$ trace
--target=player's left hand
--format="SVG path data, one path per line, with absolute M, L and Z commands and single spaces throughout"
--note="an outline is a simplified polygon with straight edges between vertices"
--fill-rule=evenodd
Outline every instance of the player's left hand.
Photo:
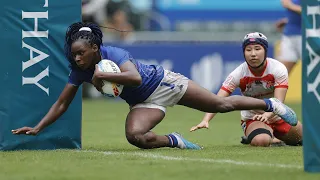
M 265 112 L 265 113 L 257 115 L 256 114 L 253 118 L 253 120 L 262 121 L 260 122 L 270 123 L 269 120 L 270 119 L 276 115 L 272 112 Z
M 94 75 L 93 73 L 92 83 L 99 92 L 102 92 L 103 81 L 102 80 L 98 78 L 99 73 L 101 73 L 98 68 L 98 65 L 96 65 L 95 68 Z
M 208 129 L 209 129 L 209 122 L 207 121 L 203 121 L 201 122 L 197 125 L 192 127 L 190 130 L 190 132 L 196 131 L 196 130 L 205 128 Z
M 17 135 L 21 134 L 32 135 L 37 135 L 39 131 L 39 130 L 34 128 L 28 127 L 21 127 L 23 128 L 14 129 L 16 130 L 11 130 L 12 134 L 16 134 Z
M 278 20 L 275 25 L 276 29 L 278 32 L 282 32 L 283 30 L 283 29 L 287 23 L 288 22 L 287 18 L 283 18 L 279 20 Z
M 276 118 L 272 118 L 274 119 L 269 119 L 266 123 L 268 124 L 272 124 L 280 120 Z

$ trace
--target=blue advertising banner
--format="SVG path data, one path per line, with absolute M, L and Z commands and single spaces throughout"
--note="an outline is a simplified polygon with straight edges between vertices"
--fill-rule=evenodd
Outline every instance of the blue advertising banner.
M 69 70 L 68 63 L 63 53 L 64 36 L 67 28 L 73 22 L 81 21 L 81 1 L 59 1 L 39 0 L 17 0 L 13 1 L 3 1 L 0 10 L 1 22 L 2 28 L 0 29 L 1 37 L 1 46 L 2 54 L 0 70 L 0 79 L 1 83 L 0 94 L 0 150 L 35 149 L 79 148 L 81 148 L 81 89 L 70 106 L 67 112 L 51 126 L 46 129 L 37 136 L 13 135 L 10 130 L 25 126 L 35 126 L 49 110 L 51 106 L 56 100 L 67 82 Z

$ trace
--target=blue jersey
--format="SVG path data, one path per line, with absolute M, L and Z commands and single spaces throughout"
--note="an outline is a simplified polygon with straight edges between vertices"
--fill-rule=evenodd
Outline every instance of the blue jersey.
M 301 15 L 295 12 L 291 11 L 287 9 L 286 10 L 286 17 L 288 18 L 288 22 L 284 28 L 284 34 L 289 36 L 292 35 L 301 35 Z M 293 3 L 297 5 L 300 5 L 300 0 L 292 0 Z
M 124 86 L 123 90 L 120 96 L 123 99 L 130 105 L 134 105 L 140 103 L 144 101 L 153 93 L 160 83 L 164 76 L 164 70 L 162 66 L 154 65 L 145 65 L 138 61 L 134 60 L 130 53 L 123 49 L 110 46 L 101 46 L 100 48 L 101 54 L 103 59 L 107 59 L 112 61 L 116 63 L 120 67 L 124 62 L 131 61 L 135 65 L 142 79 L 142 85 L 134 87 L 128 86 Z M 71 72 L 69 76 L 69 83 L 78 86 L 85 82 L 91 83 L 94 72 L 93 70 L 85 70 L 85 71 L 75 68 L 71 68 Z

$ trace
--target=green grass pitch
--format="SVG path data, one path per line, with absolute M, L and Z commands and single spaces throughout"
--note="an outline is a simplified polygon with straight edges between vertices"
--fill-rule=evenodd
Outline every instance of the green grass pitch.
M 320 174 L 308 174 L 303 171 L 302 147 L 277 147 L 261 148 L 246 146 L 239 143 L 242 135 L 239 112 L 220 114 L 211 122 L 209 130 L 202 130 L 190 133 L 189 128 L 202 120 L 203 113 L 185 107 L 177 106 L 173 108 L 168 108 L 166 118 L 153 130 L 159 134 L 167 134 L 175 131 L 179 132 L 187 139 L 201 145 L 205 148 L 200 151 L 165 148 L 150 150 L 141 150 L 131 145 L 126 141 L 124 131 L 124 123 L 126 115 L 129 110 L 127 105 L 122 102 L 116 102 L 105 100 L 83 100 L 83 127 L 82 132 L 83 150 L 29 151 L 0 152 L 0 180 L 7 180 L 39 180 L 67 179 L 86 180 L 106 179 L 127 180 L 193 180 L 197 179 L 220 180 L 280 180 L 287 179 L 294 180 L 298 179 L 319 180 Z M 301 105 L 291 104 L 297 113 L 301 120 Z

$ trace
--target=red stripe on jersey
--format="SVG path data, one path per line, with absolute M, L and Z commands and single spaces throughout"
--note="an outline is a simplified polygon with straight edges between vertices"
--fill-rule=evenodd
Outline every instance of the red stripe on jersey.
M 288 85 L 277 85 L 279 86 L 275 86 L 275 88 L 287 88 L 288 90 Z
M 231 91 L 226 88 L 227 87 L 222 86 L 221 89 L 229 93 L 229 94 L 233 93 Z

